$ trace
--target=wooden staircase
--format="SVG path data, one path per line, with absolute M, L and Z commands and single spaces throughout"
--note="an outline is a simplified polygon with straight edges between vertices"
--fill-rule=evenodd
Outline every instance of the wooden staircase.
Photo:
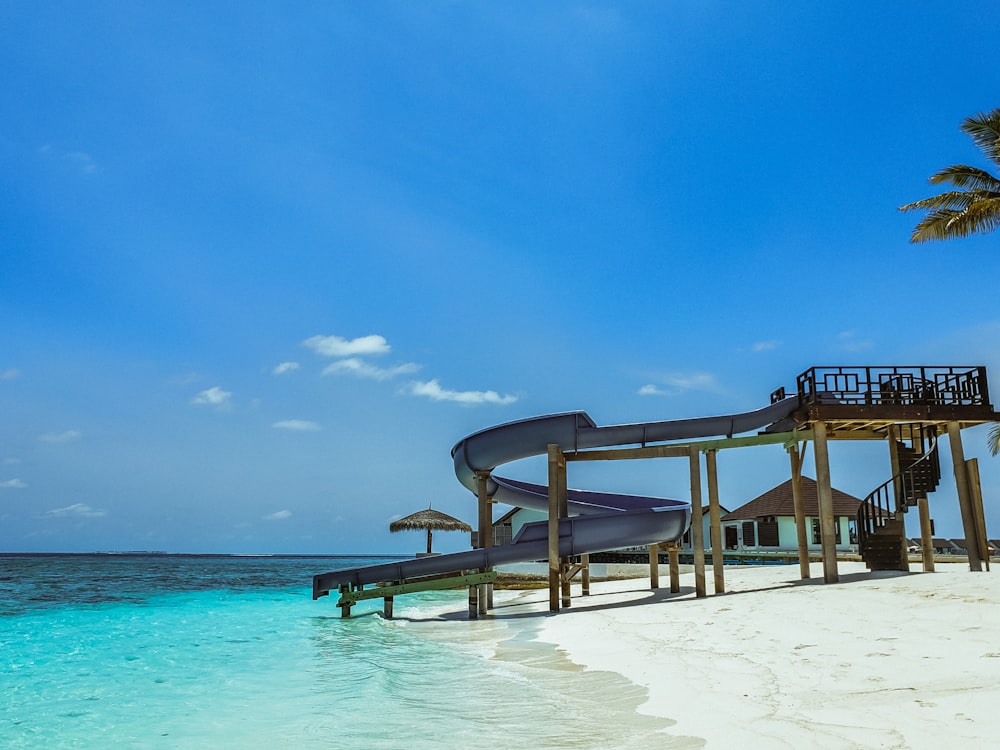
M 859 551 L 869 570 L 908 570 L 904 518 L 906 511 L 935 489 L 940 480 L 940 466 L 936 435 L 933 427 L 924 428 L 918 425 L 900 425 L 901 440 L 897 441 L 896 448 L 900 468 L 900 472 L 871 492 L 859 506 L 857 517 Z

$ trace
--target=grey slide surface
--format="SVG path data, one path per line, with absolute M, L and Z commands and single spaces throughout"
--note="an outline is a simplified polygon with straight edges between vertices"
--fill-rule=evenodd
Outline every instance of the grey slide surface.
M 740 414 L 600 427 L 583 411 L 536 417 L 502 424 L 468 435 L 455 445 L 452 452 L 457 479 L 472 492 L 477 494 L 476 472 L 489 472 L 488 493 L 495 501 L 519 507 L 548 511 L 548 487 L 495 476 L 491 472 L 501 464 L 547 453 L 549 444 L 556 444 L 567 451 L 734 435 L 758 429 L 787 418 L 798 405 L 797 397 L 790 397 L 758 410 Z M 691 511 L 690 502 L 630 495 L 568 490 L 568 506 L 571 517 L 559 520 L 559 556 L 576 555 L 642 545 L 678 538 L 689 527 Z M 548 558 L 548 523 L 544 521 L 524 525 L 511 544 L 314 575 L 313 598 L 318 598 L 346 583 L 356 586 Z

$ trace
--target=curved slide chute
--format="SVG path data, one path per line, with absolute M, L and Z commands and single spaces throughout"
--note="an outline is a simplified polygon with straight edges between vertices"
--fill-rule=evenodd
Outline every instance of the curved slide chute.
M 549 444 L 557 444 L 566 451 L 734 435 L 760 428 L 788 418 L 799 403 L 794 396 L 755 411 L 731 415 L 600 427 L 583 411 L 529 418 L 496 426 L 471 434 L 457 443 L 451 451 L 458 480 L 473 493 L 477 493 L 477 472 L 490 472 L 486 490 L 493 500 L 518 507 L 548 511 L 548 487 L 492 475 L 493 470 L 502 464 L 547 453 Z M 559 555 L 569 556 L 649 544 L 680 537 L 690 524 L 690 502 L 657 498 L 570 489 L 568 493 L 569 518 L 559 519 Z M 511 544 L 314 575 L 313 598 L 318 598 L 343 585 L 360 586 L 514 563 L 548 558 L 548 522 L 525 523 Z

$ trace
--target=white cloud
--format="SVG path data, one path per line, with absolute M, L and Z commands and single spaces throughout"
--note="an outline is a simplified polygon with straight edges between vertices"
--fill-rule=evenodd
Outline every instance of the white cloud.
M 70 162 L 76 165 L 79 170 L 87 174 L 91 174 L 98 171 L 98 167 L 97 163 L 91 155 L 82 151 L 64 151 L 57 149 L 51 144 L 47 144 L 39 148 L 39 152 L 47 157 L 56 157 Z
M 672 373 L 657 377 L 658 383 L 650 383 L 642 386 L 637 392 L 640 396 L 672 396 L 688 391 L 714 391 L 718 389 L 715 376 L 709 373 Z
M 387 380 L 405 374 L 411 374 L 419 371 L 420 365 L 413 363 L 405 363 L 391 367 L 383 368 L 376 366 L 357 358 L 348 358 L 329 364 L 323 371 L 323 375 L 340 374 L 350 374 L 360 377 L 378 380 Z
M 837 336 L 839 346 L 843 351 L 854 352 L 864 351 L 870 349 L 874 346 L 873 341 L 858 339 L 854 330 L 840 332 Z
M 282 510 L 263 516 L 263 520 L 284 520 L 289 518 L 293 515 L 291 511 L 287 510 Z
M 199 392 L 190 403 L 198 405 L 223 406 L 227 404 L 231 399 L 232 393 L 224 390 L 217 386 Z
M 77 165 L 82 172 L 89 174 L 96 172 L 98 168 L 96 162 L 93 157 L 85 152 L 77 151 L 73 152 L 67 152 L 63 157 Z
M 62 443 L 71 442 L 77 440 L 81 437 L 81 433 L 76 430 L 69 430 L 59 433 L 48 433 L 41 435 L 39 439 L 44 442 L 53 443 Z
M 312 349 L 319 355 L 327 357 L 351 357 L 357 355 L 379 356 L 390 352 L 391 348 L 384 337 L 377 335 L 369 335 L 349 340 L 336 335 L 326 336 L 317 335 L 305 340 L 302 344 Z
M 752 352 L 757 353 L 774 350 L 780 346 L 782 342 L 775 340 L 770 340 L 766 341 L 761 341 L 755 342 L 752 346 Z
M 292 420 L 284 420 L 273 423 L 272 427 L 279 429 L 283 429 L 297 431 L 316 431 L 321 429 L 320 425 L 314 422 L 306 420 L 290 419 Z
M 107 515 L 106 511 L 92 508 L 88 505 L 80 503 L 76 503 L 72 505 L 47 511 L 45 515 L 51 517 L 102 517 Z
M 0 489 L 19 489 L 27 487 L 27 484 L 18 478 L 8 480 L 0 481 Z
M 15 368 L 10 368 L 1 372 L 0 373 L 0 380 L 12 380 L 17 378 L 21 375 L 20 371 Z
M 275 375 L 280 375 L 297 370 L 301 366 L 296 362 L 282 362 L 273 369 L 272 373 Z
M 424 382 L 414 381 L 404 391 L 410 395 L 427 397 L 436 401 L 450 401 L 467 405 L 473 405 L 486 403 L 504 405 L 516 402 L 519 397 L 511 395 L 500 395 L 495 391 L 458 391 L 442 389 L 437 379 Z

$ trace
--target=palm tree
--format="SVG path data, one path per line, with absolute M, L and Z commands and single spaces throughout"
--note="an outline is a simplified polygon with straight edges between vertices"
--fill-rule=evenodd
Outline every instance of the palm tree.
M 916 225 L 911 236 L 913 243 L 967 236 L 973 233 L 987 233 L 1000 226 L 1000 179 L 981 169 L 965 165 L 953 165 L 940 171 L 930 177 L 931 184 L 949 184 L 958 189 L 902 206 L 900 211 L 927 210 L 927 215 Z M 996 166 L 1000 168 L 1000 107 L 990 112 L 966 118 L 960 127 Z
M 993 424 L 989 433 L 987 441 L 988 447 L 992 455 L 995 456 L 1000 452 L 1000 422 Z

